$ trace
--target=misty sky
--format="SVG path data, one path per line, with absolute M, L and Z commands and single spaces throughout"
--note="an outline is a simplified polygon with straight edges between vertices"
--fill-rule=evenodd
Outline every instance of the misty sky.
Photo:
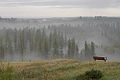
M 0 0 L 0 16 L 5 17 L 31 17 L 35 18 L 44 17 L 65 17 L 82 16 L 120 16 L 120 0 Z

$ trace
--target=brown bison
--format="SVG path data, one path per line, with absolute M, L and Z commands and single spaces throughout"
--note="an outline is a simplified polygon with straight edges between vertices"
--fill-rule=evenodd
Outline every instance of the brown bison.
M 107 61 L 107 57 L 105 57 L 93 56 L 93 58 L 95 61 L 98 60 L 104 60 L 106 62 Z

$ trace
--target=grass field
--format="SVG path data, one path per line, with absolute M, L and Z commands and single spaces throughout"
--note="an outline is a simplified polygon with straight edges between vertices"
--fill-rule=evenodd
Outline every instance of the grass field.
M 14 70 L 15 68 L 16 73 L 19 73 L 19 77 L 22 77 L 18 79 L 23 80 L 75 80 L 75 77 L 86 72 L 87 71 L 92 69 L 96 69 L 102 71 L 102 72 L 104 76 L 101 80 L 120 80 L 120 62 L 111 62 L 95 61 L 97 62 L 93 61 L 89 61 L 91 62 L 85 61 L 87 62 L 82 62 L 75 60 L 70 60 L 66 59 L 64 60 L 58 60 L 42 61 L 26 62 L 13 62 L 9 63 L 9 66 L 12 66 Z M 8 63 L 6 62 L 2 63 L 1 62 L 1 66 L 8 66 Z

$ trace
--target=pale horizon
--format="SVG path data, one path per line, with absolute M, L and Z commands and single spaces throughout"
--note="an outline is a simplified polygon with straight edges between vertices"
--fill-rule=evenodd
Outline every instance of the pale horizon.
M 27 1 L 21 0 L 0 0 L 0 16 L 2 17 L 6 17 L 4 18 L 8 17 L 23 18 L 33 18 L 50 17 L 70 17 L 87 16 L 104 16 L 115 17 L 119 17 L 120 15 L 120 1 L 118 0 L 66 0 L 62 1 L 56 0 L 26 0 Z

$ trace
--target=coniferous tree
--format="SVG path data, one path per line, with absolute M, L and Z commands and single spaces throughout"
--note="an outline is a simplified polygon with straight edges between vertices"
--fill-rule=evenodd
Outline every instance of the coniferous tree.
M 73 58 L 77 56 L 79 52 L 78 46 L 75 42 L 75 41 L 74 37 L 73 39 L 69 39 L 68 42 L 68 57 Z
M 43 53 L 42 53 L 45 58 L 48 58 L 49 53 L 48 55 L 49 52 L 48 41 L 47 37 L 46 37 L 43 42 L 43 47 L 42 45 L 43 49 Z
M 88 56 L 88 52 L 89 48 L 86 40 L 85 42 L 85 46 L 84 44 L 85 48 L 85 56 L 87 57 Z
M 25 49 L 24 36 L 24 31 L 22 30 L 20 30 L 19 37 L 19 48 L 21 56 L 21 59 L 23 62 L 24 58 L 24 53 Z
M 57 57 L 59 53 L 59 46 L 57 40 L 58 39 L 54 39 L 53 46 L 53 56 L 56 56 Z
M 17 45 L 18 41 L 18 37 L 17 32 L 18 34 L 17 29 L 14 29 L 14 51 L 17 52 L 18 48 L 18 43 Z
M 69 38 L 68 43 L 68 57 L 71 57 L 71 40 Z
M 95 46 L 94 48 L 95 45 L 92 41 L 91 44 L 88 44 L 85 40 L 85 49 L 84 54 L 85 52 L 85 56 L 87 59 L 91 59 L 94 54 L 95 56 Z
M 51 29 L 50 31 L 45 28 L 38 29 L 32 28 L 28 28 L 12 29 L 4 29 L 3 33 L 0 36 L 0 37 L 2 40 L 3 46 L 1 47 L 1 51 L 5 53 L 5 54 L 7 53 L 11 55 L 11 60 L 12 59 L 14 58 L 13 54 L 11 53 L 15 53 L 15 55 L 21 55 L 21 60 L 24 60 L 25 53 L 27 55 L 26 53 L 31 53 L 36 52 L 35 53 L 39 54 L 45 58 L 47 58 L 52 55 L 54 57 L 63 57 L 63 54 L 64 56 L 66 51 L 67 53 L 66 47 L 68 47 L 68 44 L 66 35 L 63 35 L 63 33 L 59 31 L 56 30 L 54 26 L 54 30 L 52 31 Z M 69 49 L 70 53 L 69 53 L 71 57 L 77 56 L 76 55 L 76 54 L 78 51 L 78 49 L 74 39 L 70 39 L 70 41 L 69 45 L 70 45 Z M 13 58 L 12 57 L 13 56 Z
M 91 54 L 92 56 L 95 55 L 95 46 L 94 42 L 91 42 Z
M 0 39 L 0 60 L 4 60 L 5 55 L 5 51 L 3 43 L 3 39 L 1 37 Z
M 79 56 L 79 48 L 77 44 L 76 43 L 75 52 L 75 58 L 78 58 Z

